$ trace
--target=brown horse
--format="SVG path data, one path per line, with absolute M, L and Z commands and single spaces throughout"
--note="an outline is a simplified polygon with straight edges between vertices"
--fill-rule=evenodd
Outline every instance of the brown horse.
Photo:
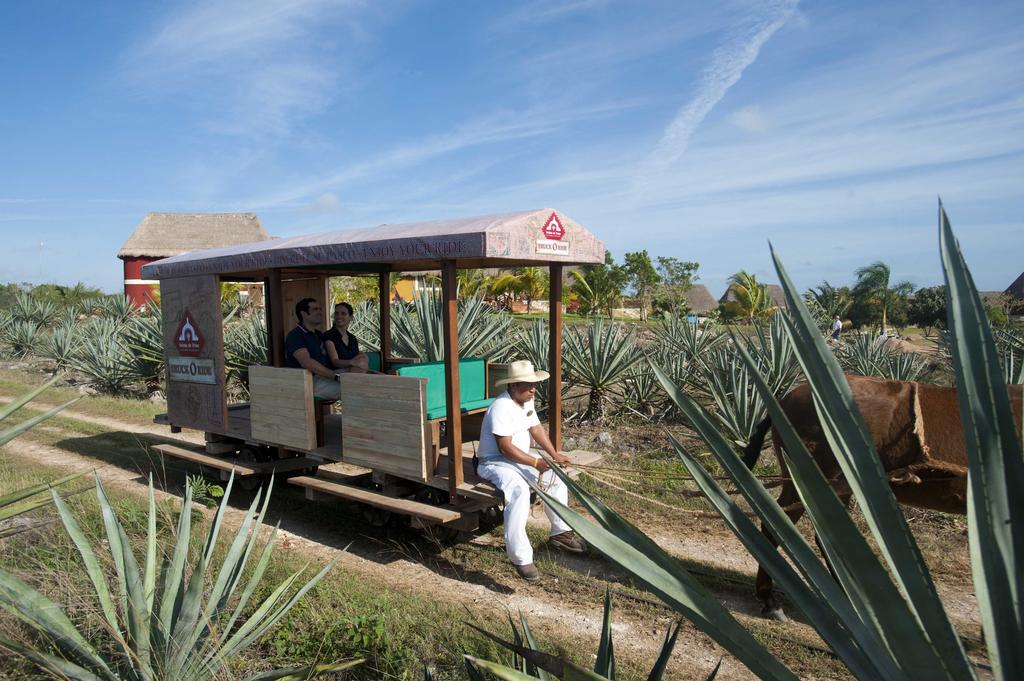
M 897 500 L 911 506 L 961 514 L 966 512 L 966 478 L 968 465 L 964 448 L 964 436 L 957 394 L 955 388 L 912 382 L 891 381 L 878 378 L 848 375 L 847 379 L 855 401 L 869 430 Z M 803 383 L 781 398 L 780 405 L 826 478 L 837 482 L 837 491 L 844 503 L 849 501 L 850 492 L 842 481 L 841 471 L 817 417 L 810 386 Z M 764 605 L 762 613 L 780 619 L 786 619 L 772 591 L 773 581 L 763 567 L 759 566 L 755 592 Z M 778 501 L 795 524 L 804 512 L 793 482 L 785 480 Z M 752 470 L 760 455 L 764 439 L 771 422 L 766 418 L 759 425 L 745 451 L 744 462 Z M 1008 386 L 1018 429 L 1021 425 L 1022 385 Z M 782 445 L 777 430 L 773 429 L 773 445 L 782 476 L 786 477 L 786 467 L 781 453 Z M 773 544 L 778 544 L 770 531 L 762 524 L 762 531 Z

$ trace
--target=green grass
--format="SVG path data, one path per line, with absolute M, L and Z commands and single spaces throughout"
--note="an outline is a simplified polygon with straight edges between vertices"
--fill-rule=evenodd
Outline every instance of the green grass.
M 166 405 L 156 405 L 146 401 L 130 398 L 101 395 L 85 396 L 71 408 L 75 411 L 92 416 L 110 418 L 141 425 L 151 425 L 155 416 L 166 411 Z M 34 374 L 22 370 L 0 369 L 0 397 L 13 398 L 39 386 L 47 378 L 42 374 Z M 56 386 L 46 391 L 36 400 L 48 404 L 56 404 L 83 396 L 76 388 Z
M 337 568 L 291 612 L 271 634 L 237 660 L 237 672 L 246 673 L 296 663 L 366 657 L 367 664 L 344 678 L 349 679 L 421 679 L 423 663 L 434 667 L 438 678 L 465 679 L 461 657 L 464 652 L 489 659 L 510 661 L 501 649 L 464 624 L 471 621 L 502 636 L 509 634 L 507 619 L 487 613 L 472 612 L 453 604 L 395 588 L 387 582 Z M 0 544 L 0 565 L 29 581 L 67 609 L 74 620 L 93 635 L 101 635 L 95 604 L 87 596 L 92 592 L 77 555 L 58 521 Z M 581 664 L 587 664 L 597 631 L 555 631 L 541 622 L 534 622 L 540 642 L 549 651 L 567 655 Z M 0 493 L 55 478 L 61 473 L 50 468 L 0 457 Z M 264 597 L 273 586 L 298 569 L 317 571 L 323 562 L 279 544 L 268 573 L 260 588 Z M 141 542 L 146 526 L 145 500 L 136 494 L 107 490 L 131 540 Z M 68 502 L 87 535 L 99 540 L 102 535 L 101 521 L 91 489 Z M 29 679 L 38 677 L 24 662 L 6 658 L 0 662 L 0 675 L 7 679 Z M 163 537 L 168 538 L 180 501 L 160 501 Z M 12 617 L 0 613 L 0 635 L 25 639 L 28 635 Z M 638 679 L 643 677 L 627 663 L 623 679 Z M 35 514 L 38 519 L 55 518 L 52 508 Z M 73 482 L 72 486 L 89 487 L 91 480 Z M 192 532 L 197 543 L 203 532 Z

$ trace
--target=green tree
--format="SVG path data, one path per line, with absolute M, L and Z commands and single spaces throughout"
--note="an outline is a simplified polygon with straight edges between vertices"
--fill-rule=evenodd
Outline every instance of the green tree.
M 880 311 L 882 334 L 888 333 L 889 312 L 905 304 L 906 299 L 913 290 L 912 284 L 906 281 L 902 281 L 894 285 L 890 286 L 891 269 L 884 263 L 879 261 L 856 270 L 857 282 L 853 290 L 855 299 L 868 307 Z
M 628 277 L 628 282 L 639 303 L 641 320 L 646 321 L 648 316 L 647 312 L 656 287 L 661 282 L 661 277 L 655 268 L 647 251 L 643 250 L 638 252 L 626 253 L 624 267 Z
M 621 293 L 628 280 L 628 274 L 623 266 L 615 264 L 611 253 L 606 251 L 604 264 L 584 265 L 572 272 L 574 279 L 572 290 L 577 295 L 580 302 L 580 310 L 585 314 L 596 314 L 603 313 L 611 319 L 613 308 L 621 301 Z
M 532 311 L 532 303 L 535 299 L 543 297 L 548 291 L 549 285 L 549 276 L 541 267 L 523 267 L 516 270 L 514 274 L 516 281 L 516 291 L 526 299 L 528 313 Z
M 331 324 L 330 318 L 333 313 L 333 304 L 340 302 L 346 302 L 355 305 L 367 300 L 377 300 L 379 295 L 379 282 L 377 276 L 339 276 L 329 278 L 330 295 L 332 300 L 324 304 L 325 316 L 325 328 L 329 328 Z M 391 285 L 395 283 L 396 277 L 392 277 Z
M 691 261 L 683 261 L 673 257 L 658 256 L 656 269 L 660 279 L 655 288 L 654 303 L 655 308 L 666 310 L 674 316 L 678 316 L 686 312 L 689 306 L 685 296 L 686 292 L 692 288 L 694 282 L 699 278 L 696 273 L 699 267 L 699 263 Z
M 768 293 L 767 285 L 758 282 L 756 276 L 741 269 L 729 278 L 730 289 L 735 297 L 737 306 L 737 312 L 751 324 L 758 318 L 762 319 L 770 317 L 777 309 Z
M 463 269 L 457 271 L 458 293 L 460 297 L 468 297 L 486 293 L 494 277 L 487 276 L 482 269 Z
M 809 296 L 819 305 L 830 320 L 837 316 L 845 318 L 854 301 L 850 287 L 835 287 L 827 281 L 823 281 L 817 288 L 813 288 L 808 291 Z
M 944 286 L 936 286 L 932 287 L 923 287 L 916 292 L 908 307 L 908 319 L 911 323 L 924 329 L 926 337 L 930 335 L 931 329 L 941 322 L 946 319 L 946 291 Z

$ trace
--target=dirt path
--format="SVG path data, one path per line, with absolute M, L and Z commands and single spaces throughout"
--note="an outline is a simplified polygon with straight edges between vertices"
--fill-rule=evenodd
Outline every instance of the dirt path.
M 278 550 L 293 551 L 327 560 L 340 556 L 340 567 L 395 589 L 466 606 L 473 612 L 492 616 L 491 622 L 503 622 L 507 613 L 524 612 L 533 627 L 587 640 L 583 649 L 597 649 L 597 637 L 601 628 L 601 599 L 586 601 L 560 599 L 560 592 L 572 589 L 571 585 L 560 585 L 557 577 L 547 577 L 538 585 L 525 585 L 508 569 L 488 580 L 467 580 L 457 569 L 439 569 L 434 560 L 416 557 L 417 549 L 372 537 L 345 537 L 341 540 L 331 527 L 303 518 L 283 517 Z M 146 493 L 147 477 L 136 470 L 36 442 L 24 436 L 0 449 L 3 453 L 26 461 L 71 472 L 95 472 L 108 488 L 142 496 Z M 647 668 L 653 663 L 671 618 L 667 612 L 650 617 L 631 615 L 628 606 L 619 603 L 613 619 L 618 655 Z M 681 635 L 671 663 L 675 672 L 687 677 L 711 670 L 724 652 L 703 634 L 693 629 Z M 132 433 L 165 436 L 166 428 L 141 426 L 70 410 L 63 413 L 67 417 Z M 754 678 L 742 665 L 727 656 L 718 677 L 729 679 Z M 244 516 L 244 510 L 232 506 L 226 515 L 226 523 L 237 528 Z M 486 534 L 470 545 L 494 551 Z M 177 495 L 157 490 L 159 499 L 177 498 Z M 192 432 L 187 441 L 202 442 L 202 436 Z
M 397 541 L 338 526 L 323 510 L 339 506 L 318 506 L 314 511 L 286 514 L 282 519 L 281 549 L 332 560 L 340 554 L 342 568 L 370 578 L 389 588 L 464 605 L 473 612 L 504 617 L 507 612 L 523 611 L 535 628 L 575 635 L 586 641 L 584 649 L 596 649 L 596 639 L 601 627 L 601 603 L 592 586 L 580 596 L 577 585 L 594 578 L 607 580 L 612 589 L 622 573 L 598 557 L 557 559 L 567 570 L 564 577 L 546 575 L 539 585 L 528 585 L 518 580 L 504 562 L 500 539 L 483 533 L 461 548 L 463 552 L 486 551 L 495 567 L 478 571 L 472 563 L 460 565 L 400 537 Z M 743 622 L 764 628 L 750 591 L 757 566 L 741 544 L 722 526 L 708 519 L 690 520 L 684 516 L 671 523 L 667 521 L 643 528 L 667 551 L 717 577 L 709 588 Z M 95 471 L 107 486 L 138 495 L 145 494 L 144 460 L 137 460 L 138 466 L 107 462 L 58 447 L 36 443 L 24 437 L 2 448 L 6 453 L 46 466 L 57 466 L 69 471 Z M 613 616 L 617 653 L 644 668 L 652 665 L 672 614 L 650 604 L 633 608 L 620 597 Z M 688 625 L 676 646 L 672 666 L 678 675 L 703 678 L 724 652 L 706 636 Z M 969 635 L 978 630 L 977 608 L 969 584 L 939 584 L 939 589 L 954 621 Z M 167 427 L 128 423 L 71 409 L 62 413 L 65 417 L 97 425 L 112 431 L 167 438 Z M 793 621 L 785 625 L 773 625 L 772 634 L 807 641 L 817 638 L 808 626 Z M 719 677 L 726 679 L 754 678 L 741 664 L 726 655 Z M 187 431 L 170 437 L 191 443 L 203 443 L 202 434 Z M 233 507 L 226 520 L 237 527 L 245 512 Z M 171 472 L 171 486 L 180 484 L 182 476 Z M 158 491 L 162 499 L 176 496 Z M 38 409 L 48 406 L 33 402 Z

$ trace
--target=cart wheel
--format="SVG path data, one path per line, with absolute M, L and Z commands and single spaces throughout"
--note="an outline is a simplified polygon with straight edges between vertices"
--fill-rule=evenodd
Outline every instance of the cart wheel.
M 260 463 L 270 461 L 273 456 L 270 448 L 251 445 L 246 445 L 239 450 L 237 460 L 241 463 Z M 254 475 L 252 476 L 236 477 L 236 484 L 242 489 L 248 491 L 254 491 L 266 482 L 269 476 L 263 475 Z
M 441 525 L 428 525 L 421 530 L 424 534 L 442 544 L 452 544 L 458 541 L 461 533 L 458 529 Z M 442 506 L 449 502 L 450 496 L 448 492 L 437 488 L 429 487 L 424 487 L 417 492 L 414 497 L 416 501 L 436 506 Z
M 489 530 L 499 526 L 503 523 L 503 511 L 499 506 L 495 505 L 479 511 L 479 523 L 481 528 L 485 530 Z
M 380 528 L 386 527 L 389 523 L 393 514 L 389 511 L 364 504 L 360 504 L 360 508 L 361 514 L 366 523 L 373 527 Z

